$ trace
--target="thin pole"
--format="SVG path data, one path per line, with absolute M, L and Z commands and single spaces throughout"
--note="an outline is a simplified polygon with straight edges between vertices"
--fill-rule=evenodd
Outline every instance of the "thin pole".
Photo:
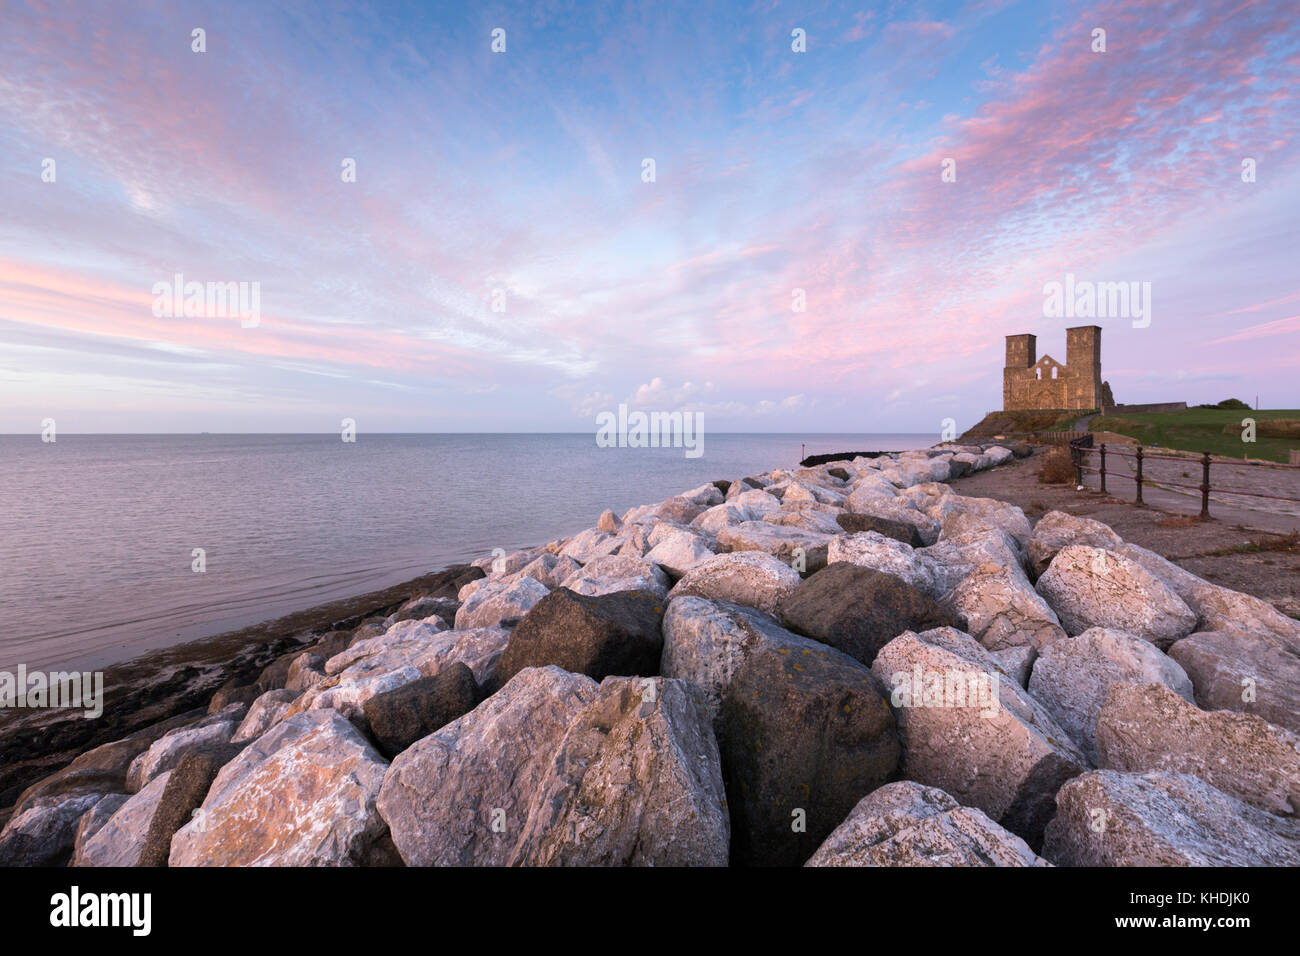
M 1100 490 L 1102 494 L 1106 494 L 1106 443 L 1103 442 L 1100 446 Z
M 1207 451 L 1203 453 L 1202 463 L 1203 467 L 1203 478 L 1200 490 L 1201 490 L 1202 499 L 1200 517 L 1202 520 L 1210 518 L 1208 507 L 1210 484 L 1210 479 L 1209 475 L 1210 471 L 1211 459 L 1210 453 Z
M 1136 496 L 1135 503 L 1140 505 L 1144 503 L 1142 491 L 1143 475 L 1143 447 L 1139 445 L 1136 451 L 1136 460 L 1137 464 L 1136 479 Z

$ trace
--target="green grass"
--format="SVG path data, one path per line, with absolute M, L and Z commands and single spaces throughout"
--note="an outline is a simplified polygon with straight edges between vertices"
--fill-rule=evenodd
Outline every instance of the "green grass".
M 1192 408 L 1183 411 L 1119 416 L 1098 416 L 1089 423 L 1089 430 L 1112 432 L 1134 438 L 1143 444 L 1198 453 L 1208 450 L 1211 454 L 1240 459 L 1244 457 L 1287 463 L 1290 449 L 1300 448 L 1300 410 L 1229 410 Z M 1242 420 L 1250 417 L 1256 421 L 1256 442 L 1242 442 Z

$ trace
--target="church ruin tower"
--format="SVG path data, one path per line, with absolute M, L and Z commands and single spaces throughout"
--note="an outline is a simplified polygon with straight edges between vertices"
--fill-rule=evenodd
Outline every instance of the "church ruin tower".
M 1100 408 L 1103 395 L 1100 363 L 1101 327 L 1093 325 L 1067 329 L 1066 364 L 1061 364 L 1047 354 L 1040 359 L 1036 357 L 1036 336 L 1030 333 L 1006 336 L 1006 364 L 1004 370 L 1004 410 L 1047 410 Z

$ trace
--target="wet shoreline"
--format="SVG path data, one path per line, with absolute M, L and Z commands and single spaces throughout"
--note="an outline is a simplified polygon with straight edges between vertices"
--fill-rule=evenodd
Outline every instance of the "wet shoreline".
M 248 684 L 278 657 L 297 651 L 327 632 L 354 628 L 368 618 L 387 615 L 411 597 L 425 595 L 455 600 L 458 580 L 478 570 L 461 563 L 378 590 L 338 599 L 232 631 L 156 650 L 104 669 L 103 715 L 94 720 L 83 718 L 81 708 L 0 711 L 0 815 L 6 815 L 25 787 L 61 768 L 82 752 L 177 715 L 205 710 L 213 694 L 226 683 Z

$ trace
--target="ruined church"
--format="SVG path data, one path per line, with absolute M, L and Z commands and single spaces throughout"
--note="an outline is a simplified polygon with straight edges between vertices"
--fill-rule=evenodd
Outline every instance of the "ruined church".
M 1114 405 L 1109 383 L 1102 382 L 1100 356 L 1102 330 L 1098 325 L 1067 328 L 1066 362 L 1062 364 L 1046 354 L 1040 360 L 1036 355 L 1036 336 L 1030 333 L 1006 336 L 1006 359 L 1004 371 L 1003 410 L 1048 410 L 1101 408 Z

